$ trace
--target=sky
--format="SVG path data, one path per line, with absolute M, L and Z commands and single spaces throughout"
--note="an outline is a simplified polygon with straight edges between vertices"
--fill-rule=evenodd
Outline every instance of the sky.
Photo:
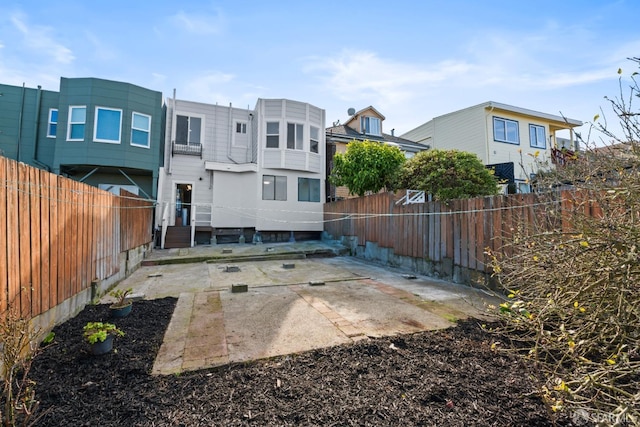
M 162 92 L 165 98 L 175 95 L 179 99 L 253 109 L 258 98 L 283 98 L 306 102 L 326 110 L 326 126 L 347 121 L 349 107 L 358 110 L 371 106 L 384 115 L 383 132 L 400 135 L 440 115 L 488 101 L 494 101 L 592 123 L 596 113 L 611 123 L 616 121 L 605 97 L 620 97 L 618 68 L 622 69 L 623 87 L 638 65 L 627 58 L 640 56 L 640 3 L 636 0 L 527 1 L 435 0 L 355 1 L 243 1 L 143 1 L 1 0 L 0 5 L 0 83 L 59 91 L 59 77 L 93 77 L 126 82 Z M 587 124 L 578 130 L 586 137 Z

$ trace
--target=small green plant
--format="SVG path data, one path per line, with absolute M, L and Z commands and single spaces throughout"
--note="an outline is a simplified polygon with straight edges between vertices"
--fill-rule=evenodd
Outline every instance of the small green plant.
M 113 324 L 109 323 L 97 322 L 88 322 L 83 329 L 83 333 L 84 337 L 89 344 L 94 344 L 97 342 L 104 342 L 107 338 L 108 335 L 120 336 L 121 337 L 125 335 L 123 331 L 119 329 Z
M 127 289 L 117 289 L 110 292 L 109 295 L 117 299 L 111 306 L 113 308 L 121 308 L 133 303 L 130 301 L 126 301 L 126 297 L 132 292 L 132 287 Z

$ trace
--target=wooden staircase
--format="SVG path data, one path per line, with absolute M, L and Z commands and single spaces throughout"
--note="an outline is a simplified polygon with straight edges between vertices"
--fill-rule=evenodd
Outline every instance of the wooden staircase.
M 191 239 L 191 227 L 187 226 L 169 226 L 166 233 L 165 240 L 164 249 L 174 248 L 185 248 L 190 247 Z

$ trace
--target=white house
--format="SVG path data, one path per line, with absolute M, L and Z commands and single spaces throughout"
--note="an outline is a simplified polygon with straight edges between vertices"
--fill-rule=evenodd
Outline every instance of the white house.
M 497 176 L 512 184 L 521 192 L 529 191 L 528 181 L 538 170 L 539 161 L 552 166 L 555 150 L 566 146 L 566 140 L 559 146 L 556 133 L 563 130 L 569 130 L 569 145 L 575 148 L 573 128 L 583 125 L 581 121 L 560 116 L 539 112 L 505 104 L 491 101 L 436 117 L 429 121 L 402 135 L 402 138 L 427 145 L 435 149 L 455 149 L 476 154 L 485 165 L 493 167 Z
M 213 241 L 280 241 L 295 238 L 318 238 L 323 228 L 323 214 L 325 159 L 325 110 L 306 103 L 284 99 L 259 99 L 253 110 L 172 99 L 166 99 L 166 117 L 164 166 L 160 171 L 156 225 L 162 232 L 162 247 L 181 247 Z

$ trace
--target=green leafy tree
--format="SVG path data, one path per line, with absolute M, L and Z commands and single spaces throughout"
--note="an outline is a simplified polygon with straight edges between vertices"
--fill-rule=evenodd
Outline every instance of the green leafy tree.
M 420 152 L 406 162 L 403 169 L 401 184 L 404 188 L 423 191 L 432 195 L 435 200 L 446 200 L 499 194 L 498 184 L 492 171 L 486 168 L 475 154 L 456 150 L 445 150 L 433 149 L 426 151 Z
M 336 154 L 334 158 L 334 167 L 329 178 L 332 184 L 339 186 L 346 186 L 351 194 L 355 194 L 363 197 L 367 192 L 376 193 L 383 189 L 396 190 L 400 172 L 406 159 L 402 151 L 397 147 L 377 142 L 366 141 L 352 141 L 347 146 L 346 152 Z

